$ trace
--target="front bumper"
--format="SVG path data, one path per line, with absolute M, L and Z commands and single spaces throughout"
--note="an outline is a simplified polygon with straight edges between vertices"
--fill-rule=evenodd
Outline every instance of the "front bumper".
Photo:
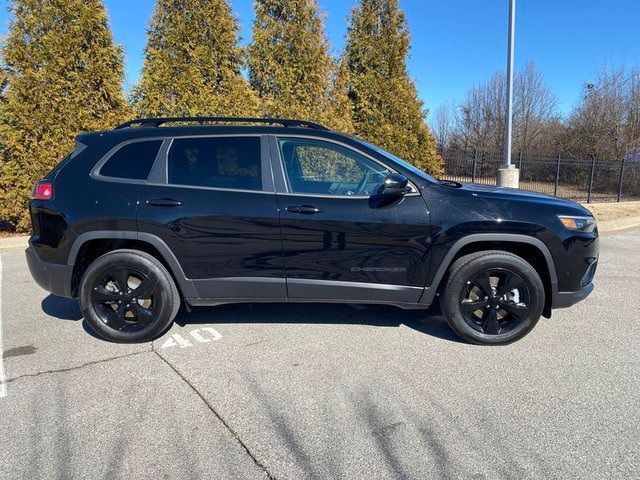
M 553 297 L 552 309 L 567 308 L 585 299 L 589 295 L 591 294 L 594 289 L 593 283 L 590 283 L 584 287 L 580 290 L 573 292 L 557 292 Z
M 28 267 L 33 278 L 40 287 L 53 294 L 59 296 L 72 298 L 71 289 L 71 281 L 73 270 L 73 265 L 59 264 L 50 263 L 42 261 L 38 256 L 33 247 L 29 246 L 25 252 Z

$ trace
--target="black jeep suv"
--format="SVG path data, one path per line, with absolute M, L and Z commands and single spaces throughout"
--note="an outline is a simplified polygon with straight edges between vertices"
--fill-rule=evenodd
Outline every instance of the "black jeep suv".
M 553 308 L 569 307 L 590 294 L 598 257 L 598 232 L 590 211 L 575 203 L 529 192 L 437 180 L 378 147 L 309 122 L 295 120 L 208 118 L 139 119 L 112 130 L 78 135 L 76 149 L 35 186 L 30 210 L 34 230 L 26 253 L 30 271 L 39 285 L 56 295 L 79 299 L 85 319 L 100 336 L 116 342 L 144 342 L 163 333 L 173 320 L 183 299 L 187 307 L 242 302 L 328 302 L 394 305 L 401 308 L 426 309 L 439 297 L 441 309 L 455 332 L 472 343 L 505 344 L 525 336 L 543 315 L 549 317 Z

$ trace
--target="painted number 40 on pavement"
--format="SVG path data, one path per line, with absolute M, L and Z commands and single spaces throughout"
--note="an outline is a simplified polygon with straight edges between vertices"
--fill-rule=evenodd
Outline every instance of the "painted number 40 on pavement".
M 221 334 L 218 331 L 211 327 L 201 327 L 193 330 L 189 332 L 189 338 L 180 334 L 172 334 L 161 346 L 161 348 L 169 348 L 178 346 L 181 348 L 187 348 L 193 346 L 192 342 L 199 343 L 208 343 L 212 341 L 217 341 L 223 338 Z

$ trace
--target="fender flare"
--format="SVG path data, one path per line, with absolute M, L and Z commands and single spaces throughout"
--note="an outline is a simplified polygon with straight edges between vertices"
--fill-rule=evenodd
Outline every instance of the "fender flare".
M 553 303 L 553 299 L 558 295 L 558 286 L 557 273 L 553 259 L 550 251 L 546 244 L 539 239 L 527 235 L 517 234 L 495 233 L 489 233 L 485 234 L 472 234 L 464 237 L 456 241 L 450 248 L 438 267 L 432 282 L 430 286 L 426 287 L 424 292 L 419 302 L 428 305 L 433 302 L 439 286 L 456 254 L 464 247 L 473 243 L 490 242 L 520 243 L 530 245 L 536 248 L 543 254 L 548 268 L 551 285 L 551 297 L 548 302 Z
M 72 266 L 74 265 L 81 247 L 88 241 L 101 239 L 108 240 L 136 240 L 148 243 L 154 247 L 160 254 L 166 263 L 177 282 L 180 289 L 184 297 L 198 297 L 197 292 L 193 283 L 185 274 L 179 262 L 169 247 L 162 239 L 155 235 L 144 232 L 112 230 L 99 230 L 82 233 L 76 238 L 70 250 L 67 265 Z

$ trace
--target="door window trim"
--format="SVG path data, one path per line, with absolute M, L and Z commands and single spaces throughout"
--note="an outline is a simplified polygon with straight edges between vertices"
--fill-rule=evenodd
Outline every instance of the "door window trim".
M 392 173 L 398 173 L 397 170 L 366 153 L 342 142 L 332 139 L 327 138 L 301 134 L 274 135 L 272 133 L 269 137 L 269 151 L 271 155 L 273 164 L 272 170 L 274 175 L 277 171 L 280 178 L 275 179 L 276 193 L 285 194 L 292 196 L 343 199 L 368 199 L 373 195 L 340 195 L 291 192 L 287 180 L 287 175 L 279 144 L 279 139 L 298 138 L 312 140 L 336 145 L 346 149 L 374 162 L 383 167 Z M 408 184 L 413 191 L 404 196 L 420 196 L 419 190 L 410 179 Z
M 275 194 L 272 166 L 270 159 L 267 135 L 266 134 L 215 134 L 190 135 L 165 137 L 165 142 L 160 149 L 159 155 L 151 170 L 151 174 L 147 185 L 171 187 L 186 189 L 191 189 L 263 194 Z M 260 157 L 262 188 L 258 190 L 242 189 L 204 186 L 169 183 L 168 178 L 168 163 L 170 150 L 175 140 L 194 138 L 200 139 L 205 138 L 229 138 L 231 137 L 239 137 L 243 138 L 252 137 L 256 137 L 260 139 Z

